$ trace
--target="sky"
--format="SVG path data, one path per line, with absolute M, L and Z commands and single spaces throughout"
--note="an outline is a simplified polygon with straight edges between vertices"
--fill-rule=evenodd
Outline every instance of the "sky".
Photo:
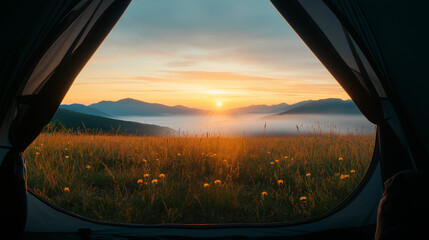
M 291 104 L 304 100 L 330 98 L 350 99 L 347 94 L 307 47 L 269 1 L 257 0 L 134 0 L 111 32 L 78 76 L 63 102 L 64 104 L 81 103 L 86 105 L 104 100 L 116 101 L 125 98 L 132 98 L 147 102 L 159 103 L 171 106 L 178 105 L 208 109 L 217 107 L 230 108 L 259 104 L 276 104 L 284 102 Z

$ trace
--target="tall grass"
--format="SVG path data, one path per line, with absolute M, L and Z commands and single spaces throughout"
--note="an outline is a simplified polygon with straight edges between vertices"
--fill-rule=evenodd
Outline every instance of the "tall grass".
M 150 137 L 116 136 L 61 133 L 42 133 L 25 152 L 28 174 L 28 185 L 39 194 L 53 203 L 61 207 L 90 218 L 107 221 L 148 224 L 165 223 L 243 223 L 284 222 L 306 218 L 323 213 L 333 208 L 346 198 L 361 181 L 369 165 L 374 145 L 374 135 L 353 134 L 343 135 L 334 133 L 287 137 Z

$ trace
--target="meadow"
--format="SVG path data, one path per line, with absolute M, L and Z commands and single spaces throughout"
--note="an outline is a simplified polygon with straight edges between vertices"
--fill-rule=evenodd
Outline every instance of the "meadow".
M 25 152 L 29 187 L 46 199 L 58 206 L 83 216 L 103 221 L 148 224 L 175 223 L 249 223 L 284 222 L 307 218 L 327 212 L 343 201 L 360 183 L 368 168 L 372 155 L 375 137 L 369 134 L 339 134 L 335 133 L 302 135 L 286 137 L 226 137 L 218 136 L 146 137 L 53 132 L 41 134 Z

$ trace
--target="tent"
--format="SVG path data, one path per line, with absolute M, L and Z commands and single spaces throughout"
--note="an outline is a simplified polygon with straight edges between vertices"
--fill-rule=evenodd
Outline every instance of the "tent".
M 1 189 L 0 206 L 0 234 L 22 233 L 25 239 L 41 238 L 46 239 L 85 239 L 193 238 L 290 238 L 309 239 L 323 237 L 369 239 L 373 238 L 377 222 L 377 212 L 383 193 L 383 183 L 399 172 L 406 170 L 427 172 L 429 152 L 429 113 L 427 109 L 429 86 L 426 75 L 429 64 L 429 32 L 424 29 L 429 20 L 427 1 L 407 0 L 348 0 L 271 0 L 273 4 L 307 45 L 347 92 L 364 115 L 377 126 L 377 140 L 371 165 L 364 179 L 355 191 L 341 204 L 326 214 L 302 221 L 279 224 L 172 225 L 136 225 L 99 222 L 79 216 L 50 204 L 26 187 L 25 163 L 21 153 L 36 137 L 53 116 L 74 79 L 118 20 L 129 4 L 130 0 L 74 0 L 52 1 L 10 0 L 3 3 L 0 16 L 1 43 L 0 88 L 0 185 Z

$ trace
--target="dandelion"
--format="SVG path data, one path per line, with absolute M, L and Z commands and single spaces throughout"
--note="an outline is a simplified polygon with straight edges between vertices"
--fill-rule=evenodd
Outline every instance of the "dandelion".
M 88 165 L 87 164 L 86 169 L 90 170 L 92 168 L 90 167 L 92 166 Z
M 69 159 L 69 156 L 65 156 L 65 159 Z
M 274 165 L 274 162 L 270 162 L 271 165 Z
M 277 182 L 279 186 L 284 184 L 284 181 L 282 180 L 278 180 Z
M 164 179 L 165 178 L 165 174 L 161 173 L 160 175 L 159 173 L 159 178 Z
M 221 180 L 215 180 L 214 182 L 216 185 L 221 184 Z
M 41 153 L 37 152 L 34 154 L 38 155 Z
M 357 172 L 354 170 L 349 171 L 352 173 L 353 173 Z
M 142 179 L 138 179 L 137 182 L 137 184 L 143 184 L 143 180 Z
M 278 161 L 276 158 L 275 163 L 279 163 L 279 159 Z
M 158 182 L 158 180 L 156 179 L 154 179 L 150 182 L 153 184 L 157 184 Z
M 306 176 L 307 177 L 311 177 L 311 173 L 307 173 Z
M 264 199 L 267 195 L 268 197 L 268 193 L 265 191 L 264 190 L 261 194 L 262 199 Z
M 342 180 L 350 178 L 349 177 L 349 175 L 340 175 L 340 179 Z
M 69 193 L 70 191 L 71 190 L 67 187 L 65 187 L 64 190 L 65 193 Z
M 343 161 L 343 158 L 341 157 L 337 160 L 342 161 Z
M 204 188 L 208 188 L 210 185 L 208 183 L 204 183 L 203 187 L 204 185 Z
M 306 201 L 307 199 L 307 197 L 303 196 L 302 197 L 301 196 L 299 200 L 302 201 Z
M 150 176 L 150 174 L 146 173 L 145 175 L 144 173 L 144 178 L 149 178 Z

